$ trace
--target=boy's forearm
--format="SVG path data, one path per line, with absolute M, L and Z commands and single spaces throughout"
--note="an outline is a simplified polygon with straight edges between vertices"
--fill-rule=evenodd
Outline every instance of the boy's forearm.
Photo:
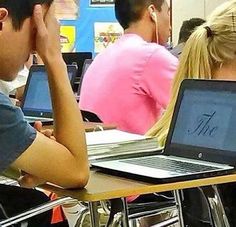
M 67 72 L 67 68 L 62 58 L 58 58 L 52 62 L 46 62 L 45 64 L 48 71 L 49 77 L 49 84 L 52 100 L 53 111 L 54 117 L 54 127 L 56 140 L 60 143 L 67 147 L 72 153 L 75 157 L 79 156 L 80 160 L 87 160 L 86 148 L 84 127 L 80 111 L 73 93 L 68 77 Z

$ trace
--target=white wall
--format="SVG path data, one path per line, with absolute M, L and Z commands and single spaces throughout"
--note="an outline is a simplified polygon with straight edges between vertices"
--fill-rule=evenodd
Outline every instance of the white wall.
M 226 0 L 172 0 L 172 30 L 173 44 L 176 45 L 178 41 L 178 38 L 179 30 L 181 26 L 183 21 L 194 17 L 198 17 L 206 19 L 207 15 L 209 15 L 212 10 L 216 7 L 222 3 L 228 1 Z

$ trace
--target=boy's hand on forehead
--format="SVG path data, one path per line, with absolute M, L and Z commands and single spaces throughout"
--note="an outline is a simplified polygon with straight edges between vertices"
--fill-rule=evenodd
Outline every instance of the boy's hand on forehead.
M 40 5 L 35 5 L 33 17 L 36 29 L 35 43 L 35 47 L 37 52 L 40 56 L 46 65 L 47 61 L 48 62 L 58 58 L 59 56 L 61 59 L 60 40 L 60 27 L 58 22 L 55 17 L 54 12 L 54 6 L 53 4 L 46 10 Z

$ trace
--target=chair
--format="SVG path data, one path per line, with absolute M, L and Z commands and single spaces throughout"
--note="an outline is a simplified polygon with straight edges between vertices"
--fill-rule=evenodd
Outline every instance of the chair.
M 165 201 L 161 202 L 153 201 L 155 202 L 137 203 L 131 203 L 127 204 L 127 213 L 129 221 L 129 225 L 134 227 L 137 226 L 137 220 L 140 218 L 149 216 L 158 215 L 167 212 L 171 212 L 176 211 L 177 207 L 174 199 L 168 199 Z M 124 213 L 124 209 L 122 200 L 120 199 L 113 199 L 109 202 L 111 202 L 110 206 L 110 210 L 111 210 L 109 219 L 107 225 L 107 227 L 117 226 L 118 225 L 122 225 L 122 221 Z M 160 227 L 168 226 L 178 222 L 178 218 L 179 217 L 175 216 L 168 219 L 169 220 L 162 221 L 158 223 Z
M 3 227 L 12 226 L 12 225 L 23 221 L 28 219 L 32 217 L 40 214 L 52 209 L 57 206 L 66 204 L 67 203 L 73 203 L 75 200 L 69 197 L 64 197 L 51 201 L 48 202 L 31 209 L 22 213 L 4 220 L 0 221 L 0 226 Z
M 190 189 L 183 190 L 182 206 L 183 210 L 183 220 L 185 225 L 193 227 L 199 227 L 197 226 L 208 227 L 230 227 L 229 220 L 226 214 L 225 210 L 224 205 L 221 198 L 220 192 L 218 189 L 219 186 L 213 186 L 209 186 L 201 187 Z
M 101 119 L 94 113 L 90 112 L 91 111 L 81 110 L 81 114 L 82 114 L 83 121 L 89 122 L 93 122 L 102 123 Z

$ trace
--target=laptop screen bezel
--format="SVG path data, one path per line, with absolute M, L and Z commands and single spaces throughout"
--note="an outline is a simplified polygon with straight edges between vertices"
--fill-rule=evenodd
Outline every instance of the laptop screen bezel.
M 34 72 L 43 72 L 47 73 L 44 65 L 32 65 L 29 71 L 29 73 L 28 78 L 26 83 L 24 92 L 21 104 L 21 109 L 25 116 L 39 117 L 44 118 L 52 118 L 53 116 L 53 112 L 51 111 L 41 111 L 33 110 L 35 111 L 27 110 L 24 107 L 26 99 L 26 97 L 31 81 Z M 73 85 L 77 70 L 77 66 L 75 65 L 67 65 L 67 72 L 72 74 L 70 81 L 72 87 Z M 58 75 L 58 79 L 60 78 Z
M 180 87 L 172 118 L 164 150 L 165 155 L 172 155 L 180 157 L 189 158 L 199 160 L 222 163 L 231 165 L 236 166 L 236 152 L 210 148 L 192 146 L 188 145 L 179 144 L 175 144 L 171 142 L 179 111 L 184 92 L 187 89 L 205 91 L 203 90 L 212 91 L 228 91 L 232 92 L 236 94 L 236 82 L 232 81 L 207 80 L 206 80 L 201 80 L 187 79 L 182 82 Z

